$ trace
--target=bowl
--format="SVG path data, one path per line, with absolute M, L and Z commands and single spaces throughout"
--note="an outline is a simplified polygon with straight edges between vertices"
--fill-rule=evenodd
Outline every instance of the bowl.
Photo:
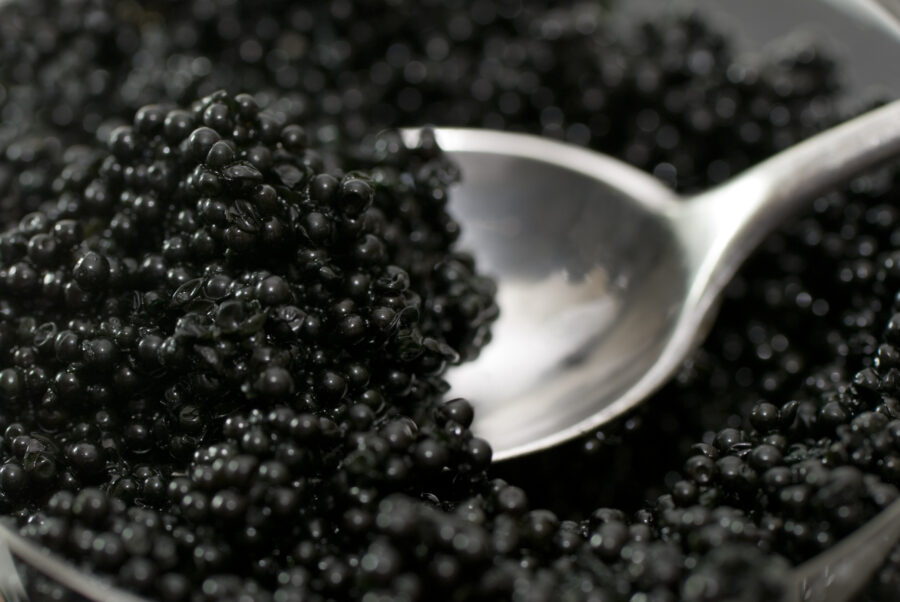
M 730 32 L 738 49 L 747 52 L 763 52 L 772 42 L 783 43 L 811 38 L 826 45 L 841 61 L 846 92 L 841 100 L 851 110 L 878 96 L 900 97 L 900 62 L 883 58 L 896 55 L 900 34 L 900 26 L 894 21 L 888 5 L 872 1 L 776 0 L 697 0 L 693 5 L 719 22 L 722 28 Z M 141 598 L 110 586 L 100 578 L 79 569 L 18 534 L 13 521 L 4 519 L 0 523 L 0 600 L 6 602 L 33 601 L 77 601 L 140 602 Z M 817 588 L 840 572 L 842 558 L 872 548 L 866 544 L 880 537 L 884 546 L 890 546 L 899 534 L 886 530 L 886 513 L 900 511 L 896 504 L 863 528 L 821 556 L 810 561 L 805 568 L 811 577 L 809 595 L 816 599 L 821 592 Z M 626 20 L 658 9 L 665 0 L 629 0 L 626 8 L 616 10 Z M 873 570 L 878 557 L 870 556 Z

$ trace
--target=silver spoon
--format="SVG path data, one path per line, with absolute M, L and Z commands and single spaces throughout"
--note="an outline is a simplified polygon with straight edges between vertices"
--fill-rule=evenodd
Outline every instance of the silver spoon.
M 435 129 L 436 142 L 462 167 L 463 181 L 452 193 L 451 207 L 464 232 L 461 245 L 473 252 L 481 268 L 496 279 L 501 312 L 490 343 L 476 360 L 449 371 L 451 394 L 468 398 L 476 405 L 475 433 L 492 443 L 495 461 L 511 458 L 556 445 L 602 425 L 640 403 L 663 384 L 707 333 L 722 289 L 761 240 L 810 199 L 900 153 L 900 100 L 829 130 L 776 155 L 710 191 L 682 199 L 651 176 L 617 160 L 585 149 L 533 136 L 478 129 Z M 900 501 L 896 502 L 837 546 L 790 571 L 785 602 L 847 600 L 864 585 L 900 538 Z M 416 142 L 419 130 L 406 130 L 407 142 Z
M 475 432 L 490 442 L 497 461 L 552 447 L 606 423 L 640 403 L 663 384 L 706 333 L 723 287 L 762 238 L 818 194 L 900 153 L 900 101 L 895 101 L 791 147 L 710 191 L 682 199 L 650 175 L 612 158 L 578 147 L 528 135 L 473 129 L 440 128 L 434 131 L 438 143 L 462 167 L 463 181 L 452 193 L 451 207 L 464 232 L 460 244 L 473 252 L 481 268 L 496 279 L 501 316 L 493 330 L 493 340 L 474 361 L 450 371 L 451 394 L 469 398 L 476 406 Z M 790 571 L 785 602 L 847 600 L 864 585 L 900 538 L 900 504 L 899 500 L 835 547 Z M 406 130 L 407 142 L 415 142 L 419 130 Z
M 900 101 L 896 101 L 829 130 L 776 155 L 710 191 L 682 199 L 655 178 L 620 161 L 586 149 L 529 135 L 474 129 L 439 128 L 434 131 L 438 144 L 462 167 L 462 183 L 451 192 L 451 210 L 462 226 L 461 246 L 473 252 L 481 269 L 496 279 L 501 313 L 491 340 L 478 358 L 448 372 L 452 395 L 468 398 L 477 407 L 473 431 L 490 442 L 498 461 L 554 446 L 602 425 L 637 405 L 663 384 L 705 334 L 721 291 L 742 262 L 764 237 L 816 195 L 900 153 Z M 406 130 L 407 142 L 415 142 L 419 130 Z

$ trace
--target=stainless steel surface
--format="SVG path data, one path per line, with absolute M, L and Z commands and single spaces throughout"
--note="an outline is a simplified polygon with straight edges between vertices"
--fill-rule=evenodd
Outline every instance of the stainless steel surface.
M 434 131 L 439 145 L 459 163 L 463 173 L 462 184 L 452 192 L 451 206 L 465 233 L 459 244 L 473 252 L 483 269 L 497 280 L 501 314 L 493 332 L 493 340 L 476 360 L 450 371 L 451 394 L 469 398 L 477 408 L 473 430 L 491 443 L 499 460 L 544 449 L 603 424 L 636 405 L 663 384 L 704 333 L 722 288 L 761 239 L 813 196 L 900 153 L 900 101 L 895 101 L 786 150 L 712 190 L 683 200 L 651 176 L 611 158 L 581 148 L 527 135 L 481 130 L 445 128 Z M 900 538 L 900 505 L 899 501 L 842 544 L 792 571 L 786 601 L 842 602 L 864 584 Z M 405 135 L 413 143 L 419 131 L 408 130 Z
M 473 252 L 483 270 L 496 279 L 501 312 L 492 341 L 477 359 L 448 373 L 452 394 L 469 398 L 477 409 L 473 430 L 492 444 L 497 461 L 544 449 L 602 425 L 637 404 L 662 385 L 697 342 L 720 291 L 753 248 L 789 214 L 835 184 L 900 153 L 900 104 L 899 100 L 832 129 L 775 156 L 712 190 L 682 201 L 651 176 L 618 161 L 578 147 L 528 135 L 482 130 L 444 128 L 435 131 L 438 143 L 460 164 L 464 180 L 451 194 L 451 208 L 462 225 L 461 245 Z

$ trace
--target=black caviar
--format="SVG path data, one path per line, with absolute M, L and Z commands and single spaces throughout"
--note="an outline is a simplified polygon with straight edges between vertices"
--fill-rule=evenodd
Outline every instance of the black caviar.
M 893 170 L 859 179 L 768 239 L 732 284 L 713 332 L 671 385 L 633 415 L 561 449 L 489 469 L 490 446 L 471 434 L 472 405 L 447 399 L 441 375 L 447 364 L 473 357 L 489 339 L 493 289 L 470 258 L 453 250 L 459 227 L 446 212 L 448 188 L 459 175 L 430 140 L 410 149 L 391 128 L 426 122 L 517 129 L 565 139 L 622 157 L 683 190 L 705 187 L 838 120 L 836 66 L 812 47 L 793 49 L 755 63 L 732 55 L 725 38 L 692 14 L 615 27 L 600 3 L 557 7 L 540 1 L 259 3 L 77 0 L 69 3 L 13 2 L 0 6 L 0 427 L 0 505 L 25 535 L 93 573 L 145 597 L 168 600 L 764 600 L 777 598 L 788 568 L 827 548 L 897 497 L 900 480 L 900 323 L 896 180 Z M 896 553 L 861 599 L 893 600 L 900 585 Z M 60 587 L 30 574 L 32 599 L 60 599 Z
M 116 127 L 90 161 L 63 169 L 54 184 L 56 200 L 25 216 L 0 237 L 4 367 L 0 375 L 6 401 L 0 491 L 4 512 L 27 520 L 23 532 L 66 554 L 81 554 L 86 566 L 117 573 L 122 585 L 162 600 L 183 597 L 220 573 L 233 573 L 266 590 L 275 590 L 288 569 L 315 581 L 295 585 L 357 597 L 365 585 L 348 572 L 347 545 L 363 550 L 379 504 L 390 494 L 415 494 L 419 485 L 452 497 L 449 464 L 457 484 L 481 477 L 491 457 L 489 446 L 466 431 L 473 414 L 465 402 L 440 403 L 444 365 L 476 351 L 486 341 L 488 325 L 497 312 L 491 282 L 473 273 L 472 259 L 450 250 L 459 228 L 444 210 L 456 171 L 427 137 L 412 149 L 389 131 L 347 159 L 310 149 L 304 129 L 260 112 L 252 96 L 219 92 L 184 108 L 151 104 L 136 112 L 132 125 Z M 329 556 L 335 559 L 334 575 L 323 583 L 313 568 Z M 168 541 L 165 554 L 155 552 L 160 541 Z

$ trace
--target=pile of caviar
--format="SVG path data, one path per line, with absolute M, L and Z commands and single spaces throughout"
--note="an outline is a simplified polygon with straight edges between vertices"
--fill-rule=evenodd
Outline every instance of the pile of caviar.
M 411 148 L 391 128 L 414 124 L 469 125 L 537 132 L 619 156 L 684 191 L 708 186 L 840 119 L 836 65 L 813 47 L 786 48 L 753 61 L 733 54 L 723 36 L 693 13 L 621 24 L 601 4 L 506 0 L 288 2 L 51 0 L 0 4 L 0 509 L 24 535 L 88 572 L 150 600 L 216 600 L 771 600 L 779 595 L 789 568 L 825 550 L 897 498 L 900 484 L 900 182 L 892 169 L 871 175 L 823 198 L 765 242 L 732 283 L 709 339 L 684 365 L 676 380 L 631 416 L 551 452 L 491 467 L 489 443 L 471 435 L 472 404 L 448 396 L 442 376 L 448 365 L 477 356 L 497 313 L 491 283 L 454 244 L 460 229 L 447 212 L 448 192 L 460 174 L 427 136 Z M 899 551 L 876 576 L 860 600 L 893 600 L 900 585 Z M 64 599 L 61 586 L 28 571 L 25 584 L 33 600 Z

